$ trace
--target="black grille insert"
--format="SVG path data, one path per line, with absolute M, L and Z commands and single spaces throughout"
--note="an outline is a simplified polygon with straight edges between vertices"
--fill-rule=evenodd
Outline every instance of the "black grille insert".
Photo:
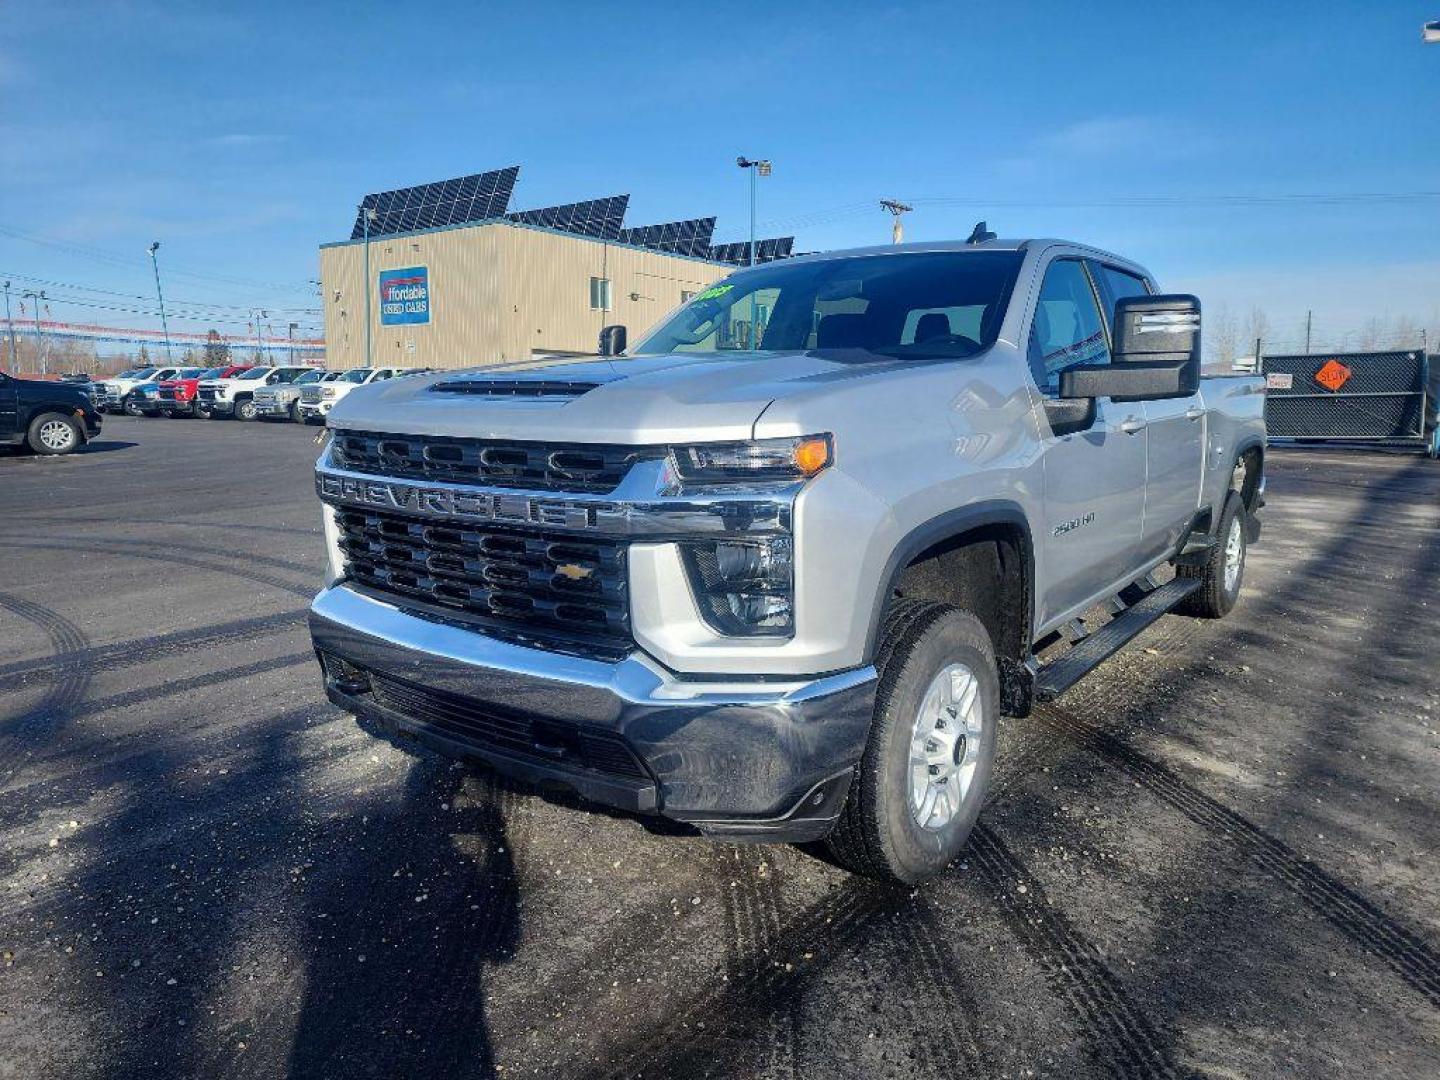
M 511 398 L 571 398 L 580 396 L 598 387 L 601 383 L 557 380 L 522 380 L 463 379 L 437 383 L 430 386 L 430 392 L 463 394 L 488 397 Z
M 607 492 L 614 489 L 636 461 L 662 456 L 664 448 L 608 445 L 520 442 L 347 431 L 336 431 L 330 452 L 335 466 L 371 474 L 467 484 L 588 492 Z
M 487 623 L 586 652 L 627 647 L 630 641 L 624 545 L 613 541 L 465 523 L 446 523 L 365 509 L 338 510 L 340 541 L 351 579 L 376 591 L 457 611 Z
M 636 779 L 649 779 L 645 769 L 621 735 L 564 721 L 532 718 L 446 691 L 428 688 L 383 673 L 369 672 L 369 682 L 378 704 L 460 741 L 533 760 L 578 767 Z

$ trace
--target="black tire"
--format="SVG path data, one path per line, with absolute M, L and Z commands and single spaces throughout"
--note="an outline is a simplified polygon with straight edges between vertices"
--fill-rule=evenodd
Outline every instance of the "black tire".
M 305 422 L 303 417 L 300 412 L 299 400 L 297 399 L 291 403 L 289 410 L 289 417 L 292 423 L 302 424 Z
M 200 413 L 205 419 L 212 420 L 221 420 L 226 418 L 226 415 L 214 409 L 204 410 Z
M 131 397 L 127 397 L 122 401 L 121 411 L 124 414 L 133 417 L 141 417 L 143 413 L 136 398 Z
M 1243 501 L 1238 493 L 1232 491 L 1227 494 L 1216 533 L 1217 543 L 1208 550 L 1203 563 L 1179 563 L 1176 568 L 1176 577 L 1202 580 L 1201 587 L 1182 601 L 1174 610 L 1178 613 L 1194 617 L 1214 619 L 1223 618 L 1233 607 L 1242 589 L 1247 548 Z M 1232 542 L 1238 546 L 1238 561 L 1231 579 L 1226 583 Z
M 253 399 L 246 398 L 235 401 L 233 416 L 237 421 L 246 422 L 254 421 L 257 417 L 256 407 Z
M 1000 708 L 998 671 L 992 643 L 983 625 L 972 614 L 946 605 L 899 598 L 887 613 L 875 659 L 879 680 L 869 739 L 837 825 L 825 842 L 831 858 L 850 871 L 885 882 L 914 884 L 942 872 L 960 852 L 979 814 L 993 773 Z M 980 734 L 956 742 L 956 759 L 973 746 L 972 771 L 952 817 L 934 828 L 922 827 L 911 802 L 911 748 L 921 711 L 932 685 L 949 665 L 963 665 L 973 677 L 981 721 Z
M 31 422 L 27 431 L 27 445 L 37 454 L 48 456 L 68 454 L 78 449 L 84 443 L 84 433 L 74 418 L 61 413 L 50 412 L 38 415 Z M 63 438 L 59 432 L 62 425 L 69 430 L 68 438 Z

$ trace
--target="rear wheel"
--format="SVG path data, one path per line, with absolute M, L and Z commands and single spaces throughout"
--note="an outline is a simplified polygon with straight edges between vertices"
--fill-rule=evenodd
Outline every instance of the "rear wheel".
M 1216 533 L 1217 541 L 1205 554 L 1205 562 L 1198 564 L 1177 564 L 1176 577 L 1202 580 L 1201 587 L 1177 605 L 1176 612 L 1196 617 L 1216 619 L 1224 617 L 1233 607 L 1241 590 L 1247 550 L 1246 546 L 1243 501 L 1238 493 L 1231 491 L 1227 496 Z
M 880 880 L 913 884 L 938 874 L 957 856 L 977 819 L 993 772 L 1000 704 L 998 671 L 992 644 L 984 627 L 972 614 L 946 605 L 902 599 L 895 602 L 887 616 L 877 656 L 879 683 L 869 739 L 841 817 L 826 844 L 834 860 L 854 872 Z
M 60 455 L 72 452 L 81 444 L 83 437 L 80 427 L 73 418 L 59 413 L 46 413 L 34 418 L 27 431 L 27 443 L 35 453 L 45 455 Z

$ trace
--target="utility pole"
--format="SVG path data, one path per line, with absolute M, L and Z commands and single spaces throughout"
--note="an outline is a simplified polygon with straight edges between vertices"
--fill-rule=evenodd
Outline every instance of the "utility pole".
M 369 226 L 378 216 L 375 209 L 362 206 L 360 208 L 363 224 L 364 246 L 364 263 L 365 323 L 365 347 L 364 366 L 368 368 L 372 366 L 372 313 Z
M 904 232 L 902 215 L 913 210 L 913 206 L 895 200 L 881 199 L 880 206 L 893 215 L 892 238 L 892 243 L 897 245 L 903 242 Z
M 299 325 L 295 322 L 289 322 L 287 329 L 287 335 L 289 342 L 289 362 L 292 367 L 295 363 L 294 332 Z
M 36 334 L 38 356 L 41 376 L 47 374 L 47 358 L 45 353 L 43 333 L 40 317 L 40 305 L 46 298 L 44 290 L 38 292 L 30 290 L 23 293 L 22 298 L 30 298 L 34 305 L 34 319 Z
M 1309 355 L 1311 351 L 1312 325 L 1313 311 L 1307 310 L 1305 338 L 1305 354 Z
M 7 329 L 10 346 L 10 369 L 18 372 L 18 350 L 11 312 L 10 297 L 11 282 L 7 279 L 4 284 Z
M 747 255 L 747 264 L 752 267 L 757 263 L 756 233 L 757 177 L 771 175 L 773 165 L 769 159 L 749 159 L 741 155 L 737 159 L 736 166 L 750 171 L 750 228 Z M 760 338 L 758 322 L 758 299 L 752 290 L 751 299 L 750 342 L 751 349 L 758 349 Z
M 163 301 L 163 296 L 158 268 L 158 261 L 157 252 L 160 245 L 158 240 L 152 242 L 148 249 L 154 271 L 163 334 L 165 343 L 167 364 L 173 364 L 170 340 L 168 334 L 168 328 Z
M 262 363 L 265 361 L 261 334 L 261 320 L 269 316 L 266 311 L 258 309 L 252 309 L 251 314 L 254 321 L 254 325 L 257 356 L 257 362 Z

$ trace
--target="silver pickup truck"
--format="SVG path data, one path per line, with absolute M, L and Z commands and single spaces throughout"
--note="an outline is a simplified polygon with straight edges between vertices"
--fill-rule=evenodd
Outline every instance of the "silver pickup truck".
M 328 581 L 309 618 L 329 697 L 379 735 L 485 761 L 509 774 L 642 815 L 660 815 L 721 839 L 825 842 L 843 866 L 881 879 L 918 882 L 952 861 L 978 815 L 994 763 L 998 720 L 1056 696 L 1167 611 L 1219 618 L 1235 603 L 1263 495 L 1263 385 L 1257 377 L 1200 378 L 1198 300 L 1162 294 L 1136 263 L 1071 242 L 998 240 L 980 230 L 968 243 L 916 244 L 800 257 L 742 270 L 697 295 L 629 350 L 623 326 L 603 329 L 598 359 L 551 359 L 386 382 L 355 390 L 328 416 L 331 438 L 315 469 L 329 551 Z

